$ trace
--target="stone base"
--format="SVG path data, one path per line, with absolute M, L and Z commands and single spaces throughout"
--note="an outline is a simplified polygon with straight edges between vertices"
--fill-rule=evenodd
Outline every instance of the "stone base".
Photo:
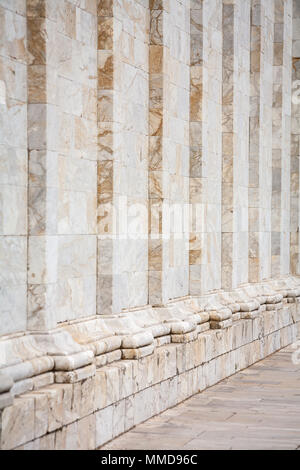
M 295 341 L 300 324 L 296 310 L 296 303 L 288 303 L 281 309 L 261 312 L 257 318 L 237 320 L 227 328 L 202 332 L 185 342 L 167 344 L 156 348 L 152 354 L 132 360 L 117 361 L 95 370 L 95 374 L 90 377 L 83 376 L 73 383 L 52 384 L 23 394 L 15 398 L 13 404 L 4 408 L 0 413 L 1 449 L 96 449 L 133 427 L 245 368 Z

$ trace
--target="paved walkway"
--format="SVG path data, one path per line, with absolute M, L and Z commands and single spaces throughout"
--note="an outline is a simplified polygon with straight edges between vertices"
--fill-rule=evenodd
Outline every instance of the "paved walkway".
M 102 449 L 131 450 L 141 449 L 148 450 L 171 450 L 248 449 L 300 449 L 300 365 L 293 365 L 291 357 L 293 349 L 289 347 L 271 356 L 234 376 L 229 378 L 156 417 L 140 425 L 106 445 Z

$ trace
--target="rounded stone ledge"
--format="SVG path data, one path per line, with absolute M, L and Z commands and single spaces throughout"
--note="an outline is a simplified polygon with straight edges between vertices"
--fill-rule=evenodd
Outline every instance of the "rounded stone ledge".
M 300 295 L 300 288 L 298 289 L 288 289 L 286 292 L 286 297 L 299 297 Z
M 116 331 L 109 325 L 110 318 L 91 318 L 93 319 L 83 320 L 81 322 L 72 324 L 64 327 L 64 328 L 80 346 L 83 350 L 91 350 L 94 352 L 95 356 L 113 351 L 121 347 L 121 339 L 116 335 Z
M 106 353 L 112 352 L 120 348 L 122 343 L 122 339 L 118 336 L 112 336 L 110 337 L 103 340 L 103 341 L 106 345 L 107 346 Z
M 150 331 L 154 338 L 164 336 L 170 334 L 170 326 L 163 322 L 159 315 L 157 311 L 151 307 L 143 310 L 142 311 L 138 310 L 139 311 L 130 312 L 131 317 L 134 321 L 137 326 L 142 330 Z
M 261 313 L 260 309 L 256 310 L 248 311 L 241 312 L 241 319 L 253 319 L 258 318 Z
M 92 350 L 95 356 L 97 356 L 115 351 L 115 350 L 120 349 L 122 341 L 122 339 L 118 336 L 110 336 L 110 337 L 93 342 L 88 343 L 83 346 L 87 350 Z
M 121 338 L 121 348 L 125 338 L 129 338 L 134 337 L 139 338 L 139 335 L 145 334 L 152 337 L 152 343 L 153 341 L 153 335 L 149 332 L 144 331 L 145 326 L 142 327 L 138 325 L 134 317 L 131 312 L 125 312 L 124 314 L 110 317 L 105 319 L 105 325 L 109 330 L 112 336 L 117 336 Z
M 231 318 L 232 316 L 232 311 L 229 309 L 220 309 L 222 310 L 214 311 L 210 312 L 209 317 L 211 322 L 212 321 L 223 321 Z
M 210 326 L 212 330 L 217 329 L 225 329 L 231 327 L 233 322 L 232 323 L 232 319 L 228 319 L 220 322 L 212 321 L 210 322 Z
M 144 332 L 137 333 L 133 335 L 129 335 L 122 338 L 122 342 L 121 345 L 122 349 L 135 349 L 143 347 L 152 344 L 154 340 L 153 335 L 150 331 L 142 331 Z
M 171 330 L 171 326 L 165 323 L 163 324 L 159 324 L 148 327 L 146 328 L 149 330 L 150 330 L 154 338 L 158 338 L 167 335 L 169 335 Z
M 197 320 L 199 318 L 201 319 L 198 321 L 197 322 L 199 325 L 205 323 L 207 323 L 209 320 L 209 315 L 208 313 L 203 311 L 198 313 L 193 316 L 193 319 Z
M 198 332 L 197 329 L 196 329 L 189 332 L 182 334 L 173 334 L 171 335 L 171 339 L 172 343 L 188 343 L 196 340 L 198 336 Z
M 95 357 L 95 364 L 97 368 L 99 368 L 111 363 L 114 362 L 121 360 L 122 356 L 122 354 L 121 349 L 116 349 L 116 350 L 100 355 Z
M 283 301 L 283 295 L 281 294 L 273 294 L 271 295 L 266 296 L 266 303 L 269 304 L 275 304 Z
M 65 356 L 52 356 L 54 363 L 54 367 L 56 371 L 72 371 L 80 368 L 87 365 L 91 364 L 94 358 L 94 355 L 92 351 L 85 351 L 73 355 Z
M 154 343 L 152 344 L 138 348 L 126 349 L 122 349 L 122 359 L 126 359 L 131 360 L 129 359 L 135 360 L 140 359 L 147 356 L 152 354 L 154 351 L 155 347 Z
M 16 382 L 39 375 L 46 372 L 53 370 L 54 366 L 54 359 L 49 356 L 39 357 L 34 359 L 10 366 L 3 369 L 3 373 L 8 375 L 12 378 L 14 382 Z
M 28 364 L 38 364 L 37 362 L 33 363 L 34 360 L 43 360 L 43 358 L 47 356 L 47 352 L 40 348 L 38 343 L 37 343 L 35 335 L 31 334 L 24 334 L 11 337 L 1 338 L 0 345 L 0 371 L 9 375 L 11 375 L 8 369 L 16 366 L 16 370 L 22 370 L 22 364 L 26 364 L 24 369 L 32 367 Z M 17 380 L 28 377 L 28 375 L 20 373 L 20 377 L 16 371 L 16 378 Z M 21 369 L 17 369 L 19 365 Z
M 231 311 L 233 314 L 236 313 L 240 312 L 240 305 L 237 303 L 230 303 L 232 304 L 228 304 L 227 306 Z
M 246 312 L 258 310 L 260 308 L 260 304 L 259 302 L 255 300 L 250 300 L 252 301 L 245 302 L 241 302 L 240 305 L 241 312 Z
M 74 370 L 68 371 L 61 371 L 55 372 L 55 383 L 59 384 L 66 383 L 76 383 L 86 379 L 94 376 L 96 372 L 96 366 L 93 364 Z
M 173 323 L 171 325 L 171 331 L 172 335 L 179 335 L 189 333 L 195 330 L 197 325 L 196 324 L 196 323 L 184 321 L 179 322 Z
M 13 386 L 14 382 L 11 376 L 0 371 L 0 394 L 5 392 L 9 392 Z
M 261 304 L 259 305 L 263 305 L 266 304 L 267 298 L 267 296 L 261 295 L 260 295 L 256 297 L 256 300 Z

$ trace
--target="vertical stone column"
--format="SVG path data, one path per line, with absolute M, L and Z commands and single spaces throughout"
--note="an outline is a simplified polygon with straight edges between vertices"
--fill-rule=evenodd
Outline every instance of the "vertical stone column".
M 292 61 L 292 112 L 291 135 L 291 187 L 290 200 L 291 220 L 290 249 L 291 273 L 295 275 L 300 275 L 300 261 L 299 257 L 300 249 L 300 240 L 299 233 L 300 227 L 299 182 L 299 169 L 300 147 L 300 4 L 299 0 L 294 0 L 293 5 L 293 38 Z
M 222 120 L 223 124 L 222 131 L 222 288 L 229 288 L 232 286 L 233 272 L 233 244 L 234 222 L 233 192 L 234 190 L 234 157 L 233 153 L 234 145 L 234 125 L 233 116 L 234 110 L 233 106 L 234 102 L 234 69 L 235 65 L 234 50 L 234 30 L 236 18 L 234 13 L 235 7 L 234 2 L 228 3 L 223 1 L 223 55 L 222 106 Z
M 281 275 L 288 275 L 290 272 L 290 189 L 291 167 L 291 102 L 292 64 L 292 42 L 293 20 L 293 0 L 288 0 L 285 2 L 284 17 L 284 35 L 283 58 L 283 150 L 282 159 L 283 163 L 282 170 L 282 186 L 283 190 L 282 197 L 282 224 L 281 243 L 283 247 L 281 251 Z
M 166 164 L 165 168 L 169 174 L 169 186 L 168 195 L 170 207 L 170 233 L 168 287 L 168 297 L 172 299 L 189 295 L 189 126 L 190 104 L 190 77 L 189 73 L 190 59 L 190 25 L 189 21 L 190 13 L 190 0 L 175 0 L 169 3 L 169 12 L 167 37 L 169 37 L 169 85 L 165 102 L 169 109 L 165 129 L 165 146 Z
M 97 74 L 96 49 L 97 29 L 96 2 L 91 2 L 85 7 L 81 8 L 66 0 L 48 0 L 40 1 L 30 0 L 27 7 L 29 64 L 28 83 L 29 192 L 29 224 L 28 321 L 31 329 L 36 330 L 52 329 L 57 323 L 91 316 L 96 313 L 96 231 L 97 123 L 96 78 Z
M 274 5 L 275 9 L 274 40 L 274 57 L 273 64 L 274 68 L 273 99 L 273 116 L 272 114 L 273 124 L 272 181 L 272 276 L 280 275 L 281 271 L 280 262 L 281 249 L 282 207 L 281 193 L 282 179 L 282 129 L 283 83 L 283 49 L 284 39 L 283 35 L 284 23 L 284 0 L 275 0 Z
M 223 119 L 223 155 L 222 178 L 222 288 L 230 289 L 248 281 L 248 167 L 249 143 L 249 96 L 250 40 L 250 1 L 223 0 L 223 101 L 222 105 Z
M 292 40 L 291 36 L 292 26 L 292 1 L 275 0 L 274 47 L 273 74 L 274 78 L 273 89 L 273 146 L 272 169 L 272 276 L 278 276 L 289 273 L 290 258 L 289 249 L 289 231 L 290 217 L 289 213 L 290 203 L 290 134 L 291 108 L 291 56 Z
M 149 302 L 153 304 L 161 304 L 170 299 L 187 295 L 189 291 L 189 233 L 188 220 L 189 210 L 188 206 L 189 200 L 189 93 L 190 79 L 189 75 L 190 25 L 188 21 L 190 10 L 190 2 L 177 0 L 171 1 L 150 1 L 150 82 L 149 91 L 150 95 L 149 122 L 149 248 Z
M 191 79 L 190 106 L 190 197 L 191 207 L 190 248 L 190 294 L 201 294 L 221 287 L 221 223 L 222 159 L 222 58 L 222 1 L 217 0 L 213 1 L 200 0 L 192 3 L 190 16 L 191 22 L 191 62 L 190 73 Z
M 204 0 L 198 0 L 192 3 L 190 12 L 191 52 L 190 77 L 191 81 L 190 88 L 190 202 L 191 206 L 189 266 L 190 264 L 190 294 L 200 294 L 203 290 L 202 286 L 205 275 L 204 254 L 204 206 L 202 198 L 203 166 L 203 142 L 202 135 L 204 114 L 203 113 L 203 39 L 205 27 L 203 23 L 203 16 Z
M 105 1 L 98 1 L 97 20 L 98 24 L 97 67 L 98 65 L 97 104 L 98 146 L 97 179 L 97 290 L 97 314 L 104 314 L 111 313 L 113 300 L 113 214 L 112 210 L 113 204 L 113 192 L 114 174 L 113 170 L 114 144 L 115 137 L 114 133 L 113 112 L 114 98 L 113 94 L 114 86 L 114 31 L 113 0 Z
M 32 330 L 47 330 L 56 327 L 57 262 L 58 252 L 57 225 L 57 202 L 58 186 L 57 163 L 58 156 L 57 149 L 58 134 L 56 96 L 57 61 L 55 56 L 56 42 L 56 9 L 53 10 L 51 1 L 45 0 L 38 2 L 34 0 L 27 0 L 27 22 L 29 63 L 28 64 L 28 147 L 29 151 L 28 226 L 29 233 L 28 242 L 28 328 Z
M 166 212 L 169 202 L 168 192 L 169 184 L 169 174 L 167 170 L 166 151 L 166 137 L 168 130 L 167 121 L 168 108 L 165 101 L 169 85 L 169 55 L 168 26 L 169 2 L 165 0 L 157 1 L 152 0 L 150 4 L 150 34 L 149 67 L 149 160 L 148 164 L 149 192 L 149 239 L 148 243 L 149 281 L 149 304 L 164 304 L 169 299 L 168 288 L 169 246 L 170 231 L 167 232 Z
M 148 2 L 107 1 L 102 0 L 98 2 L 98 187 L 98 218 L 97 222 L 98 244 L 98 265 L 97 314 L 118 313 L 123 309 L 146 305 L 148 301 L 148 113 L 149 62 L 148 55 L 149 27 L 149 13 Z
M 26 89 L 27 77 L 27 59 L 26 48 L 27 44 L 26 21 L 26 0 L 22 0 L 18 2 L 0 2 L 0 133 L 0 285 L 0 335 L 5 335 L 26 330 L 27 314 L 27 154 L 27 93 Z
M 249 178 L 249 241 L 249 282 L 258 282 L 271 276 L 271 203 L 272 181 L 272 122 L 273 50 L 274 20 L 274 2 L 269 0 L 251 0 L 251 53 L 250 76 L 250 107 Z

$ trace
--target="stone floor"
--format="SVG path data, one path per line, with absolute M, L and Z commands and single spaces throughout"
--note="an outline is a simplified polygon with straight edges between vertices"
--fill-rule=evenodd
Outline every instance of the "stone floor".
M 229 378 L 156 417 L 149 420 L 104 446 L 102 450 L 134 450 L 139 449 L 168 450 L 251 449 L 300 449 L 300 365 L 292 364 L 292 353 L 294 349 L 288 347 L 245 370 Z

